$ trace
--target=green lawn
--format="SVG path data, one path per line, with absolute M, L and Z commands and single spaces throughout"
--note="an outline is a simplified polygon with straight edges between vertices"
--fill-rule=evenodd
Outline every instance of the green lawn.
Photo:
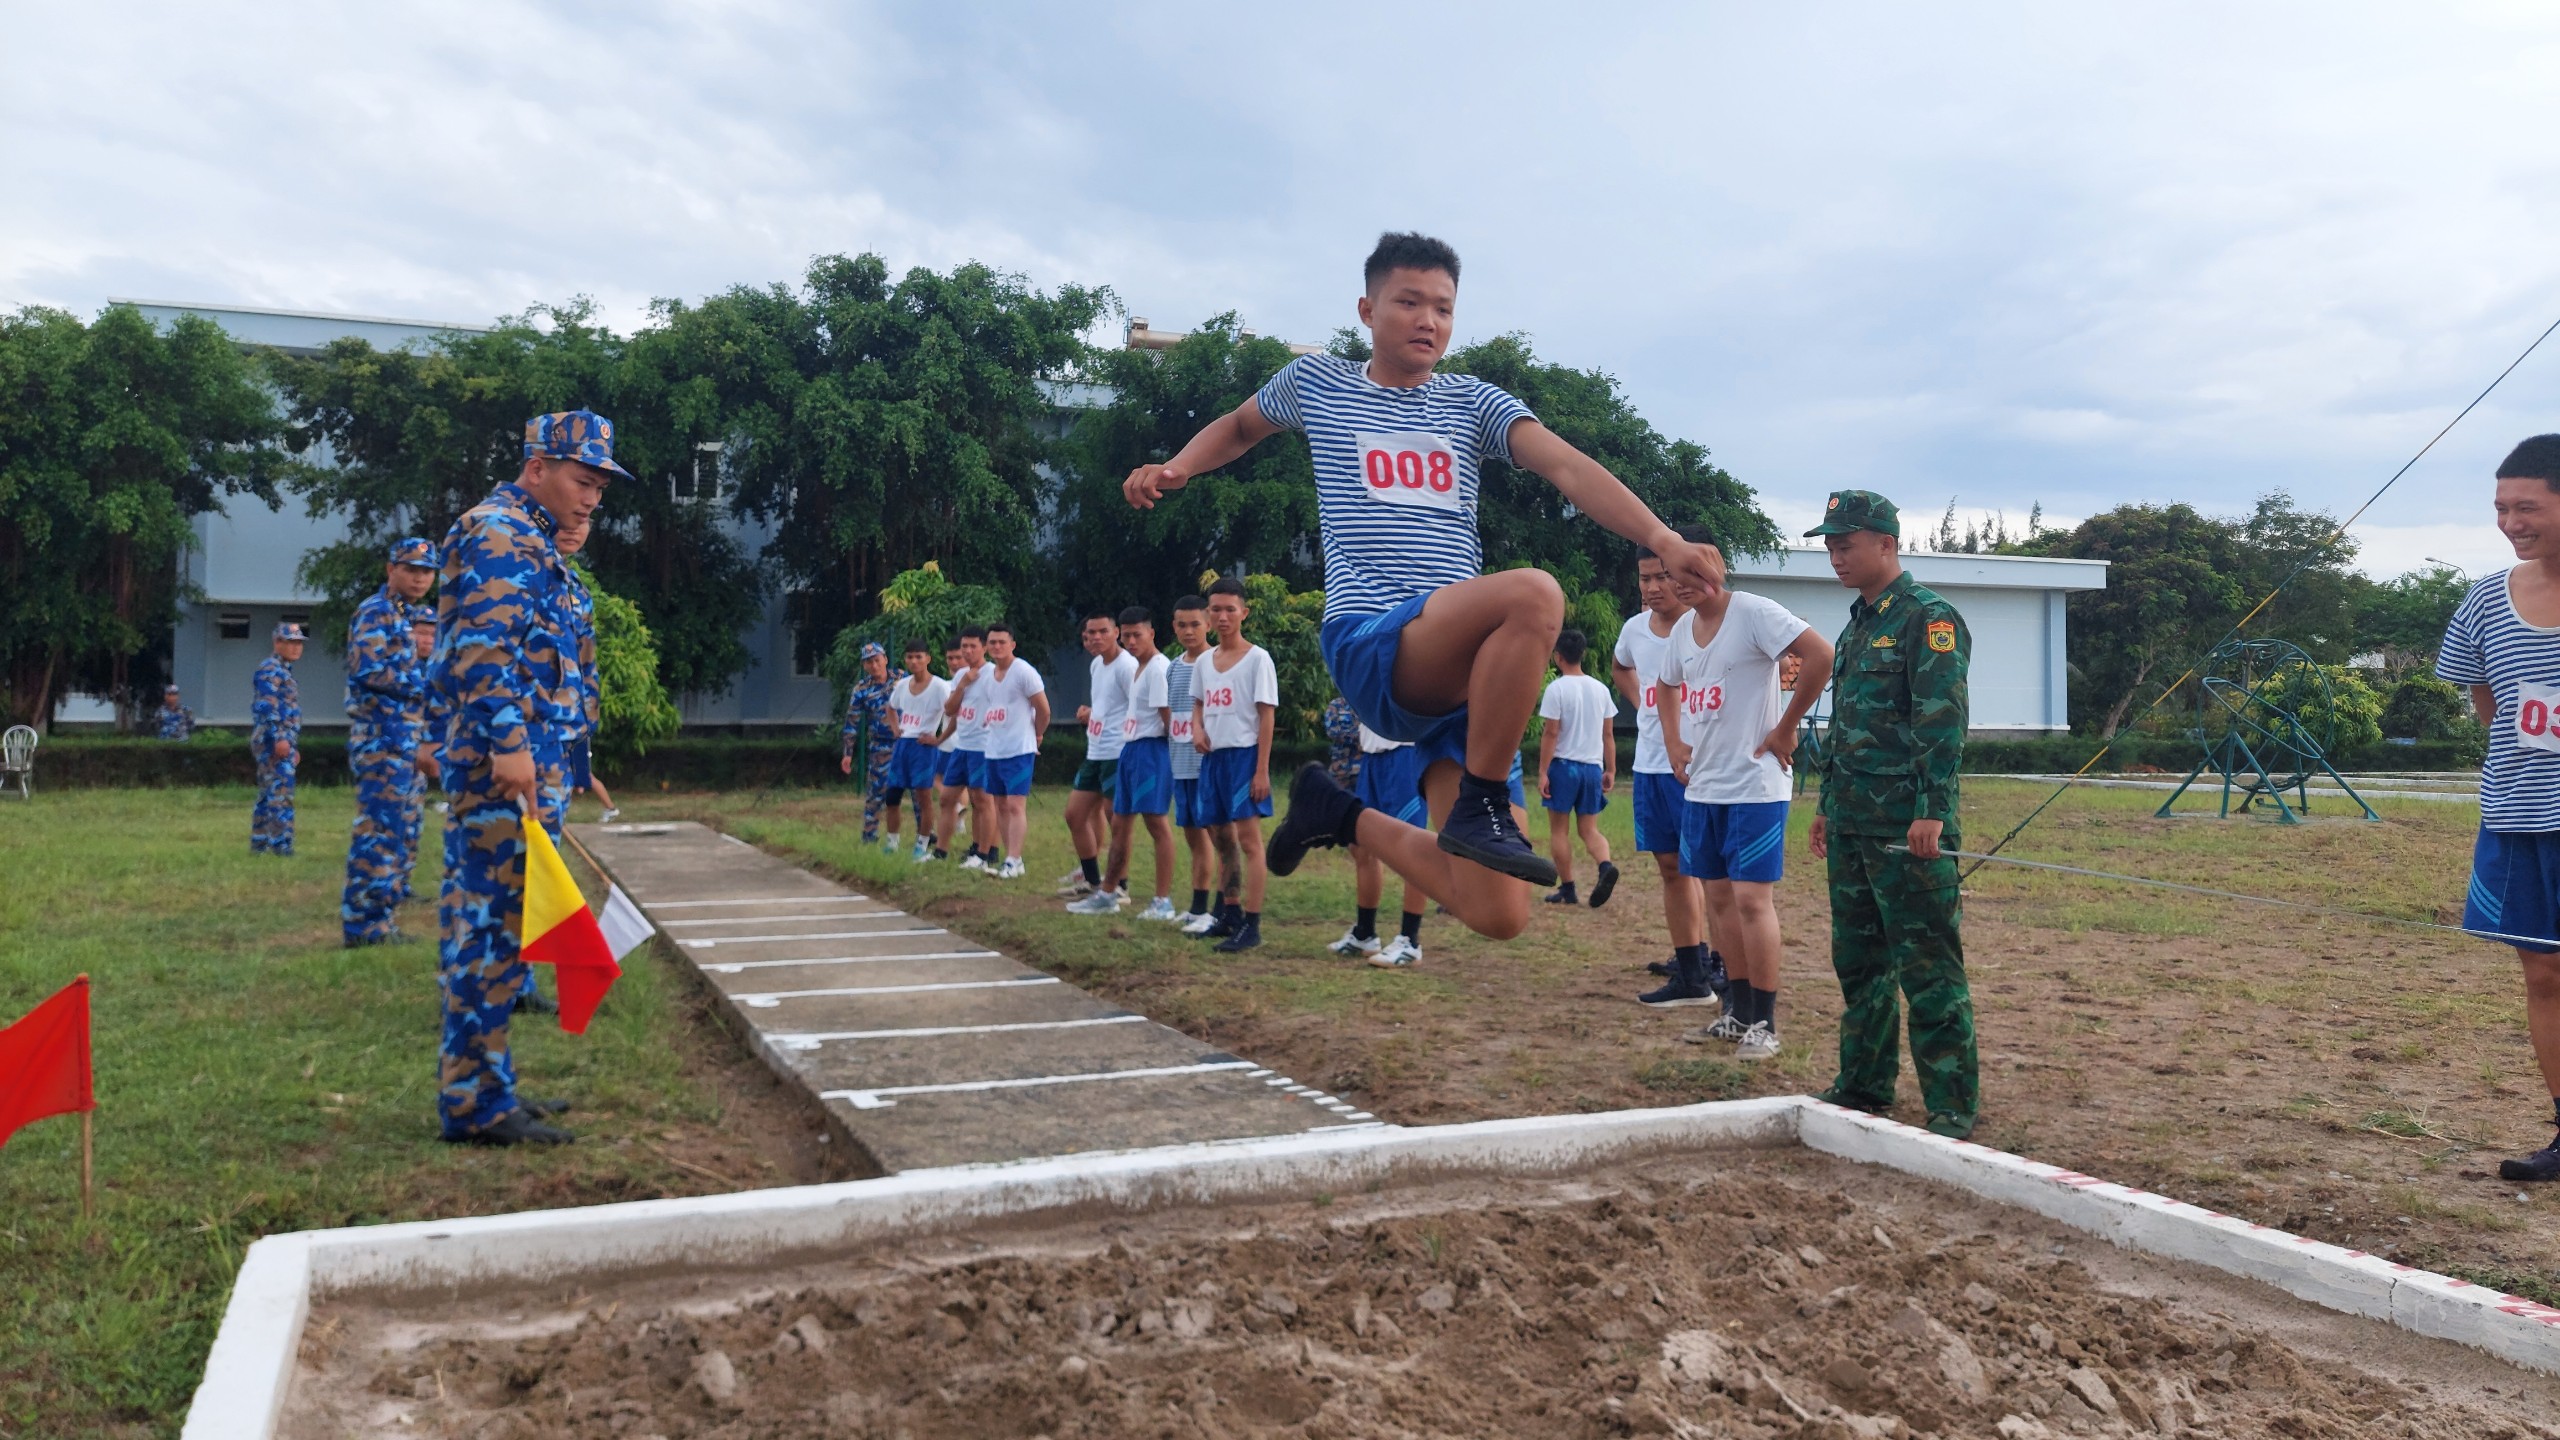
M 93 977 L 99 1203 L 94 1221 L 78 1215 L 76 1118 L 40 1121 L 0 1148 L 0 1434 L 54 1437 L 175 1433 L 245 1246 L 269 1232 L 727 1189 L 695 1170 L 724 1119 L 717 1091 L 685 1056 L 719 1048 L 670 970 L 641 953 L 585 1037 L 564 1036 L 547 1017 L 515 1028 L 521 1071 L 539 1092 L 573 1098 L 583 1142 L 562 1152 L 496 1152 L 438 1144 L 433 1106 L 439 1007 L 433 945 L 424 941 L 349 953 L 338 946 L 337 908 L 352 796 L 343 788 L 305 792 L 297 857 L 281 860 L 247 852 L 248 790 L 75 791 L 0 801 L 0 1011 L 12 1019 L 82 971 Z M 433 895 L 439 825 L 433 824 L 419 887 Z M 432 934 L 432 902 L 403 909 L 412 933 Z M 734 1160 L 705 1167 L 732 1174 L 749 1167 Z

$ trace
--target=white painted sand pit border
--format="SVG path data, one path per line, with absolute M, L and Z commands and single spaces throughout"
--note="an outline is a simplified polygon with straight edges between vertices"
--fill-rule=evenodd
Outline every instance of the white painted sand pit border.
M 341 1293 L 427 1294 L 651 1269 L 754 1270 L 903 1236 L 948 1233 L 991 1220 L 1057 1212 L 1236 1202 L 1482 1174 L 1551 1177 L 1643 1158 L 1722 1147 L 1796 1144 L 1854 1161 L 1877 1164 L 2034 1212 L 2128 1248 L 2188 1261 L 2271 1284 L 2307 1301 L 2465 1344 L 2533 1369 L 2560 1375 L 2560 1310 L 1972 1144 L 1796 1096 L 1686 1106 L 1409 1128 L 1370 1125 L 1275 1137 L 910 1172 L 874 1179 L 691 1198 L 267 1236 L 249 1248 L 183 1432 L 184 1440 L 270 1440 L 283 1413 L 312 1301 Z

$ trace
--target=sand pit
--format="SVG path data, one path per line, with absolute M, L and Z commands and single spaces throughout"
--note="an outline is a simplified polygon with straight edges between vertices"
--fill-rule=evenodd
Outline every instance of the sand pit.
M 533 1437 L 935 1437 L 1800 1435 L 1805 1436 L 2560 1436 L 2560 1383 L 2460 1347 L 2311 1306 L 2226 1274 L 2120 1250 L 2046 1220 L 1879 1168 L 1786 1148 L 1622 1164 L 1568 1180 L 1457 1180 L 1368 1194 L 999 1227 L 885 1246 L 786 1273 L 684 1277 L 456 1304 L 321 1302 L 311 1316 L 284 1436 L 379 1434 L 529 1440 Z

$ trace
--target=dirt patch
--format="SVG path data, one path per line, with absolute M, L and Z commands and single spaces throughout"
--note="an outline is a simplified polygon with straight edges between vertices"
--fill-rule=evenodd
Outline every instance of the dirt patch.
M 1567 1182 L 1456 1182 L 1406 1191 L 942 1238 L 787 1276 L 705 1278 L 539 1298 L 501 1315 L 320 1307 L 287 1436 L 375 1433 L 464 1437 L 962 1437 L 1794 1435 L 1828 1437 L 2117 1435 L 2559 1437 L 2560 1384 L 2455 1347 L 2309 1307 L 2232 1278 L 2128 1254 L 2042 1221 L 1900 1176 L 1793 1150 L 1655 1162 Z

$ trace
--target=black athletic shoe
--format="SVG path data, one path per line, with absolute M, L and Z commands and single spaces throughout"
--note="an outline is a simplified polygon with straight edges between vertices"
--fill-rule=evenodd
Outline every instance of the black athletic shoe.
M 1554 863 L 1536 853 L 1515 823 L 1507 784 L 1464 774 L 1455 803 L 1437 838 L 1439 849 L 1502 874 L 1540 886 L 1553 886 L 1559 879 Z
M 1263 942 L 1259 932 L 1259 926 L 1258 921 L 1245 923 L 1235 929 L 1234 933 L 1212 948 L 1218 953 L 1232 954 L 1259 947 Z
M 479 1132 L 466 1135 L 444 1135 L 445 1142 L 501 1147 L 522 1144 L 545 1145 L 573 1144 L 575 1137 L 571 1132 L 542 1123 L 534 1118 L 528 1109 L 521 1106 Z
M 2560 1180 L 2560 1136 L 2556 1136 L 2551 1145 L 2524 1158 L 2501 1161 L 2499 1177 L 2506 1181 L 2544 1182 Z
M 1240 912 L 1222 906 L 1216 913 L 1209 927 L 1199 933 L 1197 938 L 1222 941 L 1233 937 L 1241 926 Z
M 557 1014 L 557 1005 L 552 1000 L 538 992 L 528 992 L 519 996 L 513 1007 L 514 1013 L 547 1014 Z
M 1663 1008 L 1712 1004 L 1716 999 L 1704 982 L 1704 965 L 1702 961 L 1675 961 L 1665 985 L 1637 997 L 1640 1003 L 1652 1008 Z
M 1268 874 L 1288 876 L 1298 868 L 1308 850 L 1338 845 L 1364 805 L 1339 785 L 1322 764 L 1310 763 L 1302 767 L 1292 782 L 1287 812 L 1268 838 L 1264 852 Z
M 518 1102 L 521 1109 L 537 1117 L 545 1117 L 567 1113 L 572 1109 L 572 1102 L 560 1099 L 536 1099 L 519 1096 Z
M 1572 886 L 1562 886 L 1544 897 L 1544 903 L 1552 905 L 1578 905 L 1580 901 L 1575 894 Z
M 1669 977 L 1673 969 L 1672 963 L 1668 961 L 1653 961 L 1644 966 L 1648 973 L 1662 977 Z
M 1613 893 L 1619 878 L 1620 872 L 1613 862 L 1603 861 L 1598 865 L 1598 875 L 1588 900 L 1589 907 L 1595 909 L 1603 907 Z

